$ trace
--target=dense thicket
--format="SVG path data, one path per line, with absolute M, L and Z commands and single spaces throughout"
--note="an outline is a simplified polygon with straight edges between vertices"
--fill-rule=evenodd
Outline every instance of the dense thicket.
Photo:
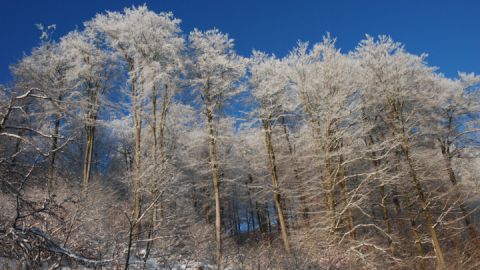
M 409 54 L 402 45 L 385 36 L 375 38 L 368 36 L 351 52 L 343 53 L 335 45 L 335 39 L 327 35 L 317 44 L 300 43 L 284 58 L 255 50 L 249 58 L 235 53 L 233 39 L 218 30 L 194 31 L 187 35 L 182 33 L 179 20 L 170 13 L 154 13 L 144 6 L 96 15 L 82 27 L 56 40 L 51 39 L 52 27 L 41 27 L 41 43 L 11 68 L 14 79 L 10 87 L 2 87 L 0 94 L 0 255 L 6 263 L 11 259 L 27 268 L 71 266 L 75 267 L 152 269 L 190 263 L 232 269 L 480 269 L 479 211 L 480 195 L 478 137 L 480 115 L 479 76 L 460 72 L 457 78 L 447 78 L 426 63 L 426 56 Z

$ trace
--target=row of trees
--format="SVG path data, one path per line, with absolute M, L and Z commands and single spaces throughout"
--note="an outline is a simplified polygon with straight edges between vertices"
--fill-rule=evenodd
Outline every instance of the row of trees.
M 244 268 L 331 269 L 378 267 L 426 269 L 452 267 L 471 269 L 479 266 L 478 208 L 480 195 L 476 147 L 479 115 L 478 75 L 462 73 L 455 79 L 447 78 L 426 63 L 426 56 L 407 53 L 402 45 L 385 36 L 375 38 L 368 36 L 351 52 L 342 54 L 329 34 L 318 44 L 300 43 L 284 58 L 256 51 L 248 59 L 235 53 L 233 40 L 216 29 L 206 31 L 194 30 L 188 36 L 182 33 L 179 20 L 170 13 L 156 13 L 142 6 L 98 15 L 84 24 L 84 29 L 71 32 L 55 41 L 51 37 L 53 26 L 42 28 L 42 43 L 12 67 L 15 83 L 1 92 L 0 144 L 2 187 L 2 256 L 16 259 L 32 267 L 46 261 L 60 265 L 76 263 L 93 266 L 148 268 L 154 262 L 166 265 L 184 260 L 198 262 L 215 262 L 216 267 Z

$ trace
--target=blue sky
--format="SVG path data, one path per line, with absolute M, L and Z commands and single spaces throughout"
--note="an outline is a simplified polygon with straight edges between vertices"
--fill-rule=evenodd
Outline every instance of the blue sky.
M 235 0 L 159 0 L 153 1 L 95 0 L 68 1 L 64 0 L 3 0 L 0 4 L 0 83 L 6 83 L 11 79 L 8 66 L 16 61 L 38 43 L 39 33 L 34 24 L 57 24 L 56 37 L 62 35 L 69 31 L 82 26 L 82 22 L 105 10 L 120 10 L 124 7 L 146 3 L 153 11 L 171 11 L 182 20 L 182 30 L 187 33 L 194 28 L 207 29 L 215 27 L 230 34 L 236 41 L 236 48 L 240 54 L 249 55 L 252 49 L 256 49 L 274 53 L 282 57 L 300 40 L 314 42 L 318 42 L 327 31 L 338 38 L 337 44 L 344 51 L 352 50 L 367 33 L 371 35 L 386 34 L 405 44 L 408 51 L 416 53 L 425 52 L 429 54 L 428 62 L 441 68 L 439 70 L 449 76 L 455 76 L 458 70 L 480 73 L 480 1 L 454 0 L 449 1 L 439 0 L 396 1 L 384 0 L 339 0 L 333 1 L 309 0 Z

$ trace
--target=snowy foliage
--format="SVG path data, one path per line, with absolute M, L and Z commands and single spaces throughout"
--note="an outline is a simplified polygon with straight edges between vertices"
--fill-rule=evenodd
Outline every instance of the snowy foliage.
M 480 150 L 480 75 L 460 72 L 456 78 L 447 77 L 427 62 L 427 55 L 410 54 L 402 44 L 387 36 L 365 37 L 354 50 L 343 53 L 329 33 L 317 44 L 299 43 L 284 57 L 254 50 L 250 56 L 238 55 L 232 37 L 218 29 L 181 32 L 181 21 L 168 12 L 156 13 L 144 5 L 99 14 L 77 29 L 56 40 L 52 36 L 55 26 L 37 26 L 41 32 L 40 43 L 11 67 L 14 78 L 13 87 L 0 87 L 0 266 L 13 265 L 31 269 L 45 267 L 151 269 L 388 269 L 476 269 L 480 267 L 478 241 L 480 198 Z

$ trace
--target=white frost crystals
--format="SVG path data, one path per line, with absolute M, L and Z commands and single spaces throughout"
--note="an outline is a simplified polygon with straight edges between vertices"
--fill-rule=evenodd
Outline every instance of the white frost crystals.
M 476 269 L 480 267 L 478 241 L 479 189 L 480 77 L 472 73 L 459 73 L 456 78 L 449 78 L 427 63 L 426 55 L 414 55 L 388 36 L 366 37 L 353 51 L 342 52 L 333 37 L 328 34 L 314 44 L 300 42 L 285 56 L 259 51 L 238 53 L 231 36 L 217 29 L 182 32 L 181 21 L 169 12 L 155 12 L 145 5 L 99 14 L 79 28 L 55 40 L 52 34 L 54 27 L 42 27 L 40 44 L 11 67 L 14 79 L 10 87 L 1 86 L 0 94 L 0 258 L 9 258 L 31 270 L 47 266 L 78 268 L 94 266 L 107 269 L 336 269 Z

